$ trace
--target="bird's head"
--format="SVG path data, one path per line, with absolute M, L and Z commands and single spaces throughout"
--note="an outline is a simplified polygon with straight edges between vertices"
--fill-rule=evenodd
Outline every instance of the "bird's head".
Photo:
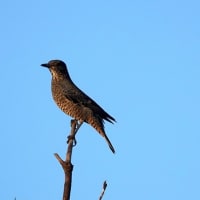
M 41 66 L 46 67 L 49 69 L 52 75 L 52 76 L 56 78 L 58 76 L 66 75 L 69 76 L 67 69 L 67 67 L 65 63 L 63 61 L 59 60 L 50 60 L 52 61 L 47 62 L 49 63 L 41 64 Z

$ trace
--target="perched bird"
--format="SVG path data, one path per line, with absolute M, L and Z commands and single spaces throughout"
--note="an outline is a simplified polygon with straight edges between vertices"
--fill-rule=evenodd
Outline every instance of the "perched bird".
M 115 153 L 114 147 L 112 145 L 105 132 L 104 127 L 104 120 L 112 123 L 116 120 L 111 116 L 93 100 L 78 88 L 72 81 L 68 72 L 66 64 L 60 60 L 52 60 L 45 64 L 41 64 L 41 66 L 46 67 L 51 71 L 52 77 L 51 87 L 53 99 L 61 110 L 68 115 L 74 118 L 80 122 L 86 122 L 94 128 L 104 137 L 108 144 L 112 152 Z

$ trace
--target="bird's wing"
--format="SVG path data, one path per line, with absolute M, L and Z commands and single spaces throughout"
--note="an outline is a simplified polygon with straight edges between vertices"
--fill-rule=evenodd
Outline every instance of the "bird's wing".
M 65 92 L 65 97 L 71 101 L 72 101 L 76 104 L 78 104 L 82 106 L 86 107 L 90 109 L 96 114 L 97 114 L 102 118 L 112 123 L 116 120 L 102 109 L 95 101 L 85 94 L 85 93 L 75 86 L 77 88 L 75 89 L 67 90 L 67 92 Z

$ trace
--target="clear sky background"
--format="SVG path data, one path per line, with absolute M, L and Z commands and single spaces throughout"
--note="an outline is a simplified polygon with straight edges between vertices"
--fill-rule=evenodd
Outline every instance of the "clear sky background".
M 136 1 L 132 0 L 98 1 L 87 0 L 83 1 L 43 1 L 35 0 L 27 1 L 23 0 L 13 1 L 1 1 L 0 9 L 1 39 L 0 51 L 1 55 L 1 71 L 0 76 L 1 106 L 0 119 L 1 123 L 0 156 L 1 160 L 0 171 L 0 200 L 28 200 L 43 199 L 53 200 L 62 199 L 64 177 L 63 170 L 53 155 L 56 151 L 64 159 L 66 150 L 66 138 L 70 130 L 69 124 L 70 118 L 61 112 L 54 103 L 51 96 L 50 86 L 51 76 L 47 69 L 40 67 L 40 63 L 45 63 L 52 59 L 62 59 L 67 63 L 70 74 L 74 82 L 117 120 L 116 124 L 105 123 L 106 132 L 116 149 L 116 155 L 112 154 L 103 138 L 92 128 L 85 123 L 78 132 L 77 139 L 78 143 L 73 152 L 72 162 L 74 166 L 71 199 L 98 199 L 102 188 L 103 181 L 107 179 L 108 187 L 103 199 L 160 200 L 200 200 L 200 91 L 200 4 L 198 0 Z

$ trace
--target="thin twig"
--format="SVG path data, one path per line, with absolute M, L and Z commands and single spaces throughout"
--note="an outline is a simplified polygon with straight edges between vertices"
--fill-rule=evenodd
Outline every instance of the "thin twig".
M 61 159 L 61 157 L 56 153 L 54 154 L 57 160 L 58 160 L 62 167 L 64 171 L 65 175 L 64 191 L 63 194 L 63 200 L 70 200 L 71 185 L 72 181 L 72 174 L 73 166 L 71 162 L 73 145 L 73 141 L 75 140 L 75 135 L 82 124 L 83 123 L 78 124 L 77 121 L 78 120 L 73 119 L 75 120 L 71 120 L 71 130 L 70 134 L 68 138 L 68 146 L 67 150 L 66 157 L 65 161 Z
M 105 181 L 104 180 L 103 187 L 101 194 L 99 198 L 99 200 L 102 200 L 103 197 L 106 189 L 107 187 L 107 182 Z

